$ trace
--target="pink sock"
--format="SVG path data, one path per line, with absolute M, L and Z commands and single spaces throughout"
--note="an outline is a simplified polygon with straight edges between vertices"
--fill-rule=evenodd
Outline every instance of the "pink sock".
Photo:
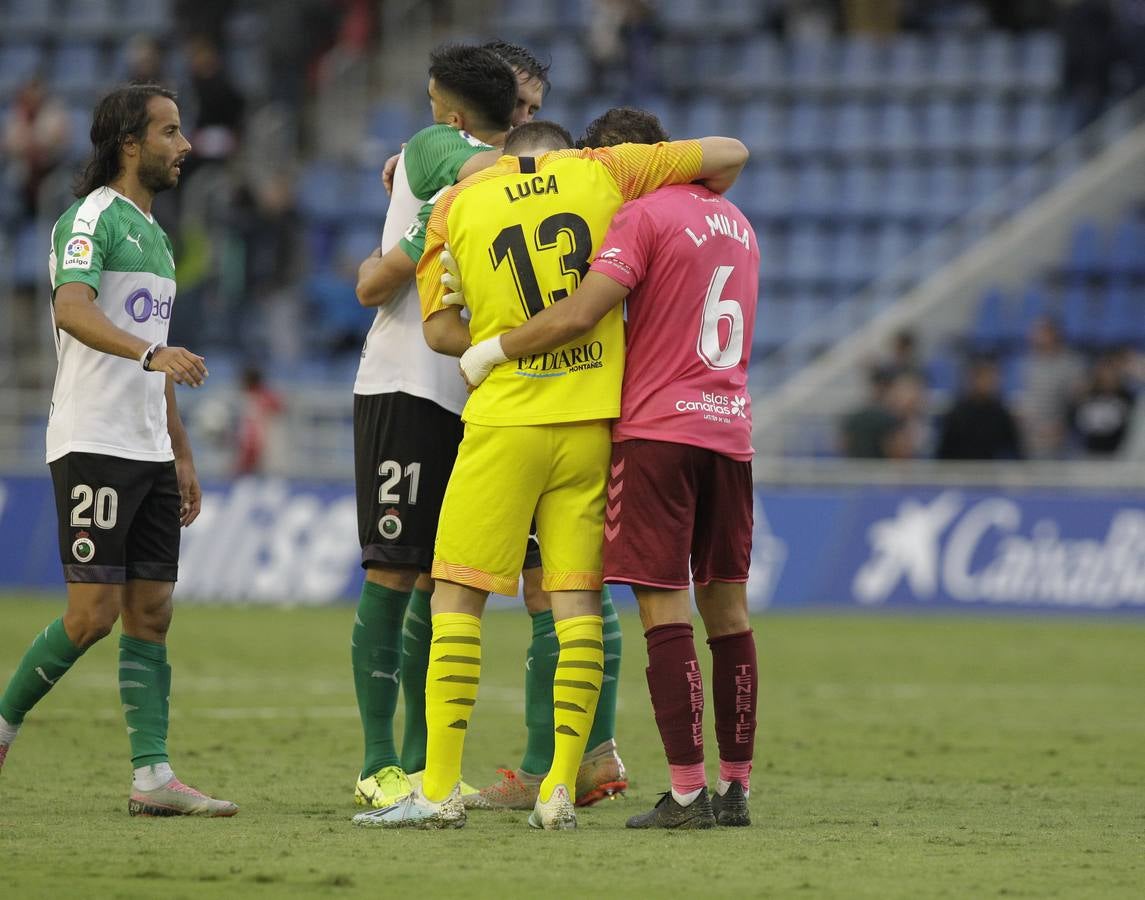
M 679 765 L 669 764 L 671 787 L 679 795 L 687 795 L 706 786 L 706 778 L 704 764 L 700 763 Z
M 719 778 L 723 781 L 729 782 L 738 781 L 745 791 L 749 790 L 749 783 L 752 766 L 752 761 L 726 761 L 721 759 L 719 763 Z

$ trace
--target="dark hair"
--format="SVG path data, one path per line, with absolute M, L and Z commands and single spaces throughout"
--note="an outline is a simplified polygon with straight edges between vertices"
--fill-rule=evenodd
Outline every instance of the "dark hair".
M 624 143 L 651 144 L 669 140 L 669 136 L 656 116 L 649 112 L 632 107 L 617 107 L 608 110 L 589 124 L 582 140 L 583 146 L 594 148 L 609 147 Z
M 134 84 L 116 89 L 102 98 L 94 110 L 90 132 L 92 154 L 74 189 L 75 196 L 82 198 L 99 188 L 107 185 L 117 177 L 122 167 L 119 156 L 120 147 L 129 136 L 139 141 L 144 140 L 149 122 L 148 105 L 151 97 L 163 97 L 175 101 L 176 93 L 156 84 Z
M 436 86 L 461 102 L 466 112 L 473 115 L 485 127 L 498 131 L 508 131 L 517 100 L 518 86 L 516 76 L 507 62 L 491 50 L 471 45 L 445 44 L 434 49 L 430 56 L 429 76 L 436 82 Z
M 507 62 L 514 70 L 518 70 L 541 82 L 543 86 L 543 93 L 547 93 L 550 86 L 548 75 L 551 64 L 542 64 L 536 56 L 524 47 L 501 39 L 495 39 L 482 45 L 484 49 L 491 50 Z
M 508 155 L 515 155 L 522 149 L 534 149 L 557 150 L 573 148 L 574 143 L 573 138 L 563 126 L 551 121 L 537 120 L 515 127 L 508 135 L 503 152 Z

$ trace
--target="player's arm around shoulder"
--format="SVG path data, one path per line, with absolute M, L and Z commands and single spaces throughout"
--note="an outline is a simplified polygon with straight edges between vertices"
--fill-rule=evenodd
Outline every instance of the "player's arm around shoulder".
M 417 286 L 422 308 L 423 332 L 428 346 L 437 352 L 452 356 L 461 356 L 470 344 L 468 323 L 461 317 L 461 307 L 446 302 L 443 276 L 447 273 L 442 258 L 448 238 L 448 214 L 454 198 L 461 189 L 460 185 L 450 189 L 436 202 L 426 228 L 424 249 L 417 267 Z
M 416 271 L 416 264 L 400 245 L 396 245 L 384 254 L 378 248 L 359 265 L 356 295 L 360 304 L 368 308 L 380 307 L 390 302 L 406 284 L 412 280 Z
M 703 158 L 697 179 L 715 193 L 724 193 L 734 184 L 749 158 L 749 152 L 746 146 L 738 139 L 727 137 L 706 137 L 699 140 Z

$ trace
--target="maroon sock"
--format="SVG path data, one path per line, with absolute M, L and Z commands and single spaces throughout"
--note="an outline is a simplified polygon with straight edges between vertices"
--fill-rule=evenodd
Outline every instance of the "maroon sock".
M 708 640 L 713 662 L 712 675 L 716 733 L 720 759 L 729 762 L 750 762 L 753 758 L 756 718 L 758 682 L 756 650 L 752 630 L 740 633 L 722 636 Z
M 703 684 L 693 637 L 693 629 L 690 624 L 676 623 L 652 628 L 645 633 L 649 663 L 646 672 L 655 717 L 669 764 L 673 766 L 703 764 L 703 715 L 704 703 Z

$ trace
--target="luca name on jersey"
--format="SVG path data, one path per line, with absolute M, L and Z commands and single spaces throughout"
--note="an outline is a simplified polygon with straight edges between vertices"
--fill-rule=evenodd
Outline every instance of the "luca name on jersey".
M 512 203 L 530 196 L 550 193 L 559 194 L 556 174 L 545 175 L 535 175 L 530 178 L 523 180 L 514 185 L 508 185 L 503 188 L 507 199 Z

